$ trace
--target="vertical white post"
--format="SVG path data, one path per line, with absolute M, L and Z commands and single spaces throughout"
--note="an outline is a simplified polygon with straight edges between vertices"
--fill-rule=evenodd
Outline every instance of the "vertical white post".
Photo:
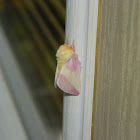
M 63 119 L 63 140 L 91 140 L 92 114 L 93 99 L 94 77 L 95 61 L 96 39 L 97 26 L 98 10 L 98 0 L 67 0 L 66 23 L 66 39 L 68 38 L 71 44 L 73 40 L 75 41 L 76 51 L 81 62 L 82 62 L 81 77 L 81 81 L 82 85 L 81 88 L 82 90 L 79 96 L 70 96 L 65 94 L 64 97 Z
M 85 89 L 85 97 L 84 112 L 83 129 L 83 140 L 91 140 L 91 129 L 93 124 L 92 123 L 92 114 L 93 100 L 94 82 L 95 65 L 95 61 L 96 43 L 97 28 L 98 10 L 98 0 L 89 0 L 89 14 L 88 31 L 88 38 L 87 49 L 86 66 Z
M 67 0 L 66 15 L 66 39 L 68 38 L 70 42 L 75 41 L 75 50 L 78 55 L 79 59 L 80 60 L 82 64 L 81 75 L 81 92 L 79 96 L 74 96 L 64 95 L 64 99 L 63 118 L 63 140 L 82 140 L 83 134 L 83 121 L 84 107 L 85 87 L 85 73 L 86 55 L 87 43 L 88 19 L 88 5 L 89 7 L 88 1 L 90 0 Z

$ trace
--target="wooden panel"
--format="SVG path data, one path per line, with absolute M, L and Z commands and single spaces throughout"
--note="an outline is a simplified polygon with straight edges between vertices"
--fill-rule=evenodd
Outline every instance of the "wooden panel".
M 94 140 L 139 140 L 140 136 L 139 129 L 140 131 L 140 0 L 102 0 L 101 7 L 101 12 L 100 35 L 99 42 L 98 61 L 96 87 L 95 111 L 94 134 Z

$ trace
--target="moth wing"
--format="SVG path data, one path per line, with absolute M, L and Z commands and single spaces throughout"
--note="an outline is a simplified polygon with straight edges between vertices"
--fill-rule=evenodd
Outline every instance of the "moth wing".
M 78 61 L 78 57 L 77 55 L 73 55 L 63 66 L 60 72 L 59 76 L 56 81 L 59 88 L 65 92 L 71 94 L 75 95 L 79 95 L 79 94 L 81 90 L 80 74 L 81 70 L 81 64 L 79 60 Z
M 55 75 L 54 87 L 56 88 L 57 86 L 56 79 L 57 81 L 58 73 L 58 63 L 57 65 Z

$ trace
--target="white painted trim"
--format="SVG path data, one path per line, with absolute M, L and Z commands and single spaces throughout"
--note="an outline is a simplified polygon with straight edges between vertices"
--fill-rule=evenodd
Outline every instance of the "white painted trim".
M 87 43 L 88 15 L 88 0 L 67 0 L 66 13 L 66 39 L 68 38 L 72 44 L 72 41 L 75 41 L 75 50 L 78 55 L 79 59 L 80 60 L 82 64 L 81 75 L 81 91 L 80 95 L 76 96 L 74 96 L 64 95 L 64 99 L 63 116 L 63 140 L 82 140 L 83 130 L 83 121 L 84 107 L 85 87 L 85 76 L 86 70 L 85 72 L 86 60 L 86 49 Z
M 92 114 L 93 100 L 94 82 L 95 64 L 96 41 L 97 29 L 98 11 L 98 0 L 89 0 L 89 16 L 88 14 L 89 19 L 88 26 L 88 42 L 86 62 L 86 66 L 85 89 L 85 96 L 84 113 L 84 118 L 83 123 L 84 121 L 83 128 L 83 140 L 91 140 L 91 136 L 92 120 Z
M 63 140 L 90 140 L 91 138 L 92 106 L 93 99 L 94 77 L 95 58 L 96 40 L 97 25 L 98 7 L 98 0 L 67 0 L 66 15 L 66 39 L 68 38 L 71 44 L 73 40 L 75 40 L 76 52 L 77 53 L 79 58 L 82 63 L 81 78 L 82 90 L 79 96 L 70 96 L 65 94 L 64 97 L 63 119 Z

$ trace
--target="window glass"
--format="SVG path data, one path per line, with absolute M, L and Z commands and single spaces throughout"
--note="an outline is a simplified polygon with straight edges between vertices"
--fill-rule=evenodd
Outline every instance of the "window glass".
M 45 124 L 50 126 L 50 128 L 54 129 L 58 128 L 58 129 L 62 130 L 62 105 L 63 107 L 62 98 L 62 91 L 58 88 L 54 88 L 54 79 L 56 67 L 56 59 L 55 55 L 59 45 L 64 43 L 65 16 L 65 0 L 2 0 L 0 3 L 0 17 L 2 25 L 5 31 L 7 37 L 10 43 L 10 45 L 17 59 L 27 83 L 33 92 L 32 93 L 32 97 L 41 116 Z

